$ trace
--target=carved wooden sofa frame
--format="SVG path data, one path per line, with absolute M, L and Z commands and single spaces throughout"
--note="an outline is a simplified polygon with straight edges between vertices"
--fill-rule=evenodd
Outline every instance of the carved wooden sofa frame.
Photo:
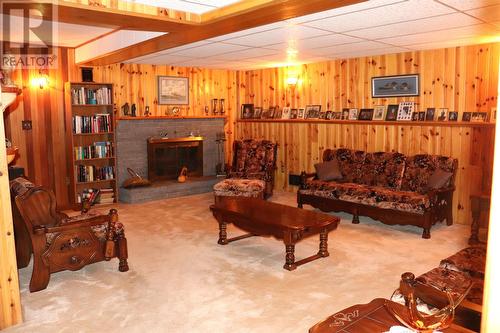
M 448 186 L 437 190 L 429 190 L 427 194 L 432 205 L 428 210 L 421 214 L 394 209 L 387 209 L 355 202 L 351 202 L 338 199 L 321 197 L 316 195 L 307 194 L 302 192 L 307 181 L 311 179 L 317 179 L 316 173 L 301 172 L 301 184 L 297 193 L 297 203 L 299 208 L 302 208 L 304 204 L 308 204 L 325 212 L 345 212 L 353 214 L 352 223 L 359 224 L 359 216 L 366 216 L 380 221 L 385 224 L 392 225 L 411 225 L 423 228 L 422 237 L 426 239 L 430 238 L 430 230 L 433 225 L 440 221 L 446 219 L 447 225 L 452 225 L 453 221 L 452 207 L 453 193 L 455 189 L 454 183 L 456 174 L 457 165 L 457 161 L 454 159 L 454 169 L 453 174 L 449 181 Z M 323 161 L 331 160 L 332 150 L 326 149 L 323 154 Z
M 122 224 L 118 222 L 118 215 L 116 209 L 111 209 L 108 215 L 82 215 L 71 218 L 61 212 L 56 211 L 56 201 L 53 192 L 42 187 L 34 187 L 21 194 L 16 196 L 13 206 L 14 223 L 18 269 L 28 266 L 32 253 L 34 259 L 33 270 L 29 287 L 30 292 L 40 291 L 46 288 L 50 279 L 50 274 L 65 270 L 76 271 L 89 264 L 105 260 L 108 261 L 115 257 L 119 258 L 119 271 L 124 272 L 129 271 L 128 263 L 127 242 Z M 96 236 L 99 228 L 101 237 Z

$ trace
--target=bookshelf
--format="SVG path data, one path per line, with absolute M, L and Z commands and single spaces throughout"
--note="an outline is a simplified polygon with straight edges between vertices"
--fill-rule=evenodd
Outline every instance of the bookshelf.
M 83 198 L 91 199 L 97 205 L 117 202 L 118 198 L 116 175 L 116 150 L 114 129 L 116 124 L 113 111 L 113 89 L 112 84 L 83 82 L 66 82 L 65 88 L 66 131 L 68 136 L 68 170 L 72 170 L 69 178 L 70 198 L 73 204 L 80 204 Z

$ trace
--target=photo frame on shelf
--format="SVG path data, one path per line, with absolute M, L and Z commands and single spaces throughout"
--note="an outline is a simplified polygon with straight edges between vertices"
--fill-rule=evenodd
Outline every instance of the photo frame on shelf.
M 292 110 L 291 108 L 290 115 L 290 119 L 297 119 L 298 117 L 298 109 L 294 108 Z
M 326 112 L 320 112 L 319 115 L 318 119 L 322 120 L 326 120 Z
M 263 110 L 262 107 L 254 107 L 254 110 L 253 119 L 261 119 Z
M 450 111 L 448 114 L 448 121 L 457 121 L 458 119 L 458 112 L 454 111 Z
M 342 116 L 342 112 L 332 112 L 332 118 L 330 119 L 335 120 L 341 120 Z
M 321 109 L 321 105 L 307 105 L 305 109 L 305 114 L 307 119 L 318 119 L 320 115 Z
M 242 104 L 241 107 L 241 111 L 240 116 L 241 114 L 241 119 L 249 119 L 253 118 L 254 114 L 254 105 L 252 104 Z
M 189 77 L 164 76 L 157 76 L 158 84 L 158 105 L 189 105 Z
M 418 112 L 418 121 L 425 121 L 426 113 L 425 111 L 422 111 Z
M 267 118 L 269 119 L 273 119 L 275 116 L 276 111 L 276 107 L 274 106 L 270 106 L 268 111 Z
M 414 110 L 415 104 L 414 102 L 400 102 L 399 104 L 397 116 L 397 120 L 400 121 L 411 121 L 412 119 L 412 115 Z
M 493 123 L 496 122 L 497 114 L 497 109 L 496 107 L 492 107 L 490 111 L 489 120 L 489 121 Z
M 327 120 L 331 120 L 332 118 L 332 114 L 334 113 L 330 110 L 328 111 L 326 111 L 325 119 Z
M 378 106 L 374 106 L 373 120 L 381 121 L 385 119 L 385 115 L 386 109 L 384 105 L 376 105 Z
M 418 121 L 419 113 L 418 111 L 414 111 L 412 114 L 412 121 Z
M 462 121 L 465 122 L 469 122 L 471 121 L 472 113 L 473 112 L 463 112 L 462 117 Z
M 278 106 L 276 106 L 274 115 L 274 119 L 281 119 L 282 117 L 283 109 L 282 109 Z
M 348 120 L 357 120 L 358 118 L 358 109 L 356 108 L 351 108 L 350 107 L 349 112 Z
M 448 109 L 446 108 L 438 108 L 436 111 L 437 116 L 437 120 L 440 121 L 446 121 L 448 118 Z
M 282 119 L 290 119 L 290 112 L 291 108 L 289 107 L 283 107 L 282 112 L 281 120 Z
M 426 112 L 425 121 L 434 121 L 435 119 L 435 108 L 427 108 Z
M 305 119 L 305 108 L 299 108 L 297 112 L 297 119 Z
M 395 104 L 390 104 L 389 106 L 388 104 L 385 120 L 388 121 L 396 121 L 399 107 L 399 105 Z
M 359 115 L 358 116 L 358 120 L 371 121 L 373 117 L 374 111 L 374 109 L 360 109 Z
M 341 116 L 341 120 L 348 120 L 349 118 L 349 108 L 343 108 L 342 111 Z
M 407 75 L 383 76 L 377 77 L 373 77 L 371 81 L 372 87 L 372 98 L 398 97 L 419 96 L 419 74 L 411 74 Z
M 486 122 L 487 114 L 486 112 L 473 112 L 471 118 L 471 122 Z

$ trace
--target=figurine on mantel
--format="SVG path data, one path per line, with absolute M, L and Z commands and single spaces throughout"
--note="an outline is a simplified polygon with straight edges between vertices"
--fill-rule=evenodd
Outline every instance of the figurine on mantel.
M 145 109 L 144 115 L 145 117 L 149 117 L 150 115 L 150 111 L 149 106 L 146 106 Z
M 129 104 L 128 103 L 127 101 L 121 108 L 121 109 L 123 116 L 129 116 L 130 108 Z
M 132 117 L 136 117 L 137 116 L 136 113 L 136 107 L 135 102 L 133 105 L 132 103 L 131 110 L 131 115 Z

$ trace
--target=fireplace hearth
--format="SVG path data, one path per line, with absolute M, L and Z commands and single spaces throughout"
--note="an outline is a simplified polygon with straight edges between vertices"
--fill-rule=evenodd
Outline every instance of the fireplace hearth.
M 191 137 L 172 138 L 152 137 L 147 140 L 148 179 L 153 182 L 164 180 L 176 179 L 183 167 L 187 167 L 189 177 L 199 177 L 203 176 L 203 137 Z

